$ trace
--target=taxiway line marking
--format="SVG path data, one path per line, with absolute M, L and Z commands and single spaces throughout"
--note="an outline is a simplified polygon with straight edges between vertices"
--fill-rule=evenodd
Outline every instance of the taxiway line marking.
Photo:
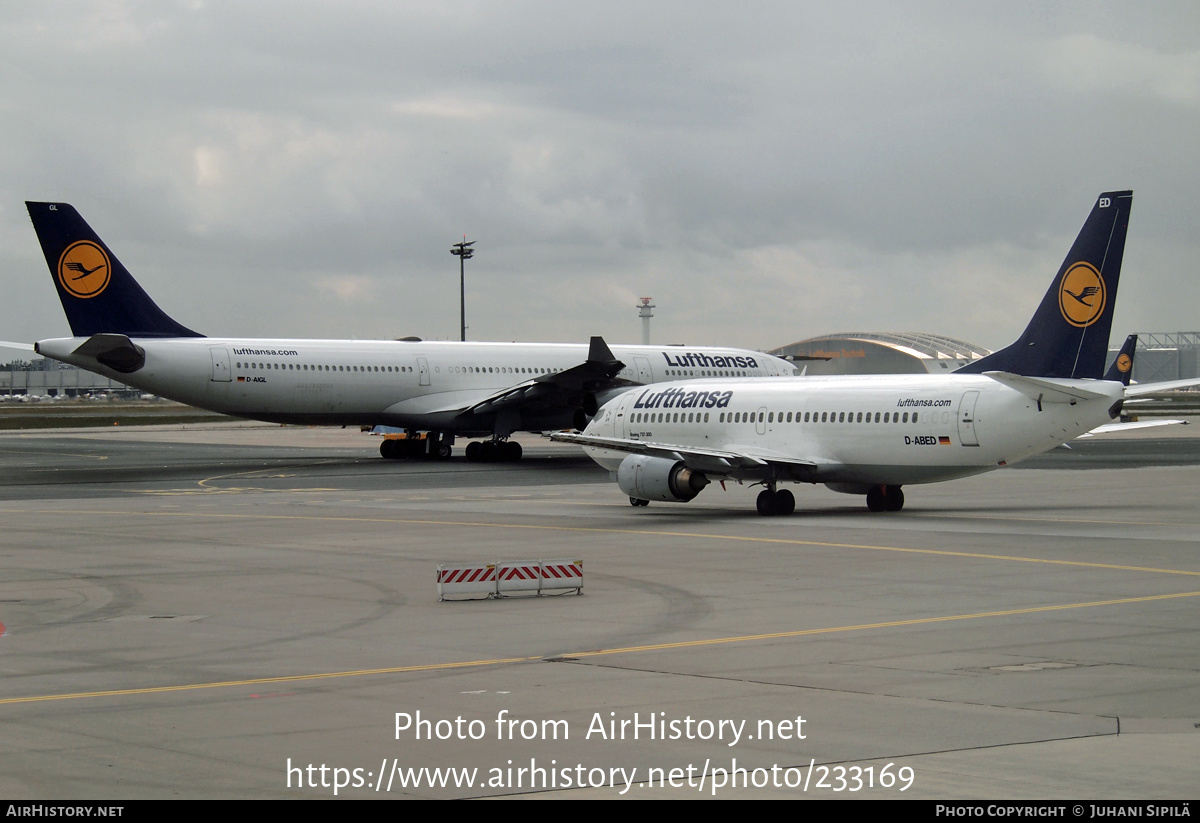
M 707 646 L 730 643 L 792 638 L 812 635 L 924 625 L 946 622 L 1033 614 L 1057 611 L 1166 600 L 1200 596 L 1200 591 L 1194 591 L 1088 602 L 1029 607 L 977 613 L 931 617 L 815 629 L 798 630 L 723 638 L 715 638 L 572 653 L 560 655 L 564 657 L 583 657 Z
M 89 517 L 128 517 L 133 516 L 325 522 L 359 522 L 501 529 L 534 530 L 585 533 L 614 534 L 803 546 L 839 549 L 851 549 L 973 559 L 1042 564 L 1094 569 L 1200 577 L 1200 570 L 1172 569 L 1068 560 L 866 544 L 859 544 L 739 535 L 652 530 L 486 522 L 425 520 L 421 519 L 308 515 L 246 514 L 223 512 L 124 512 L 116 510 L 34 510 L 5 508 L 0 513 L 29 514 L 77 515 Z
M 575 658 L 637 653 L 782 639 L 857 631 L 864 631 L 1043 613 L 1048 612 L 1159 601 L 1200 596 L 1200 591 L 1187 592 L 983 612 L 808 629 L 730 637 L 707 638 L 698 640 L 594 650 L 553 655 L 557 657 Z M 483 667 L 544 660 L 545 656 L 531 656 L 331 672 L 178 685 L 6 698 L 0 698 L 0 705 L 108 697 L 145 695 L 330 679 Z

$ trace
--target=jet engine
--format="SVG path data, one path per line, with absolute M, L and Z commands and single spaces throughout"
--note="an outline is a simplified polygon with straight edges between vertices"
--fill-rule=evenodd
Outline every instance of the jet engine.
M 692 499 L 710 482 L 705 474 L 690 469 L 681 461 L 642 455 L 629 455 L 621 462 L 617 472 L 617 481 L 620 489 L 632 499 L 677 502 L 686 502 Z

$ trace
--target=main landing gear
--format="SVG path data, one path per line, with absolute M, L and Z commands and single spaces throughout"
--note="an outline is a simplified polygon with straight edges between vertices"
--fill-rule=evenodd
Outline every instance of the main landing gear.
M 793 514 L 795 508 L 795 499 L 793 493 L 787 489 L 779 490 L 769 487 L 759 493 L 757 500 L 757 512 L 763 516 L 780 516 Z
M 474 441 L 468 444 L 465 451 L 466 457 L 470 462 L 515 462 L 521 459 L 523 449 L 520 444 L 511 440 L 491 440 L 487 441 Z
M 415 437 L 393 438 L 384 439 L 380 445 L 380 455 L 386 459 L 405 459 L 425 457 L 432 459 L 448 459 L 452 453 L 453 436 L 445 437 L 439 432 L 430 432 L 425 438 Z
M 900 486 L 888 486 L 880 485 L 871 487 L 866 496 L 867 506 L 870 512 L 897 511 L 902 510 L 904 503 L 904 495 Z

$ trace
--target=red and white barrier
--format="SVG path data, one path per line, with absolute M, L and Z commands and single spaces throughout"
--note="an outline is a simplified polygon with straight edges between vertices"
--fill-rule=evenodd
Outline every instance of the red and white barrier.
M 532 593 L 540 596 L 544 593 L 571 591 L 581 593 L 583 585 L 582 561 L 577 559 L 556 559 L 549 560 L 509 561 L 490 564 L 467 564 L 443 565 L 438 567 L 438 587 L 439 601 L 455 595 L 482 595 L 488 597 L 500 597 L 519 592 Z
M 437 577 L 439 601 L 445 600 L 448 595 L 473 595 L 493 596 L 496 591 L 496 564 L 463 564 L 459 565 L 439 565 Z

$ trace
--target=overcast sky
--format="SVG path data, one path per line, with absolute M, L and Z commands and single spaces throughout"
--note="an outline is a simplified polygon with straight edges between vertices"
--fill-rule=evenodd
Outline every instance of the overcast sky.
M 160 305 L 183 324 L 211 336 L 458 338 L 458 266 L 449 246 L 466 234 L 478 251 L 466 267 L 469 339 L 639 342 L 638 296 L 654 297 L 653 340 L 769 348 L 821 333 L 853 330 L 936 331 L 996 349 L 1020 334 L 1100 191 L 1133 188 L 1135 196 L 1114 333 L 1200 329 L 1200 173 L 1200 3 L 1157 3 L 443 2 L 6 2 L 0 13 L 0 339 L 28 341 L 70 334 L 23 202 L 49 199 L 73 203 Z

